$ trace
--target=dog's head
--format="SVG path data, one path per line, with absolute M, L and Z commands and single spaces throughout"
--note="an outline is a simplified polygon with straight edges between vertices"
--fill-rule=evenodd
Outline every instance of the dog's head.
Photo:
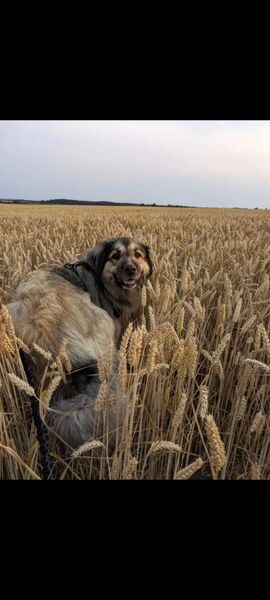
M 115 238 L 110 240 L 100 242 L 87 256 L 87 260 L 105 286 L 113 287 L 115 286 L 120 290 L 129 290 L 142 286 L 143 282 L 150 276 L 153 270 L 153 264 L 150 255 L 150 247 L 132 238 Z

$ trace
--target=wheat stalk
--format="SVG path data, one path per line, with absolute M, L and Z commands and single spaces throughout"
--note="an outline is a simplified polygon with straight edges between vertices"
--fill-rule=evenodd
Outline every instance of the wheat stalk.
M 179 452 L 181 451 L 181 447 L 179 445 L 169 441 L 159 440 L 161 441 L 152 442 L 149 452 L 149 455 L 155 453 L 163 451 L 170 452 Z
M 219 472 L 226 463 L 226 455 L 224 445 L 221 439 L 219 430 L 212 415 L 208 414 L 205 419 L 205 423 L 206 431 L 208 442 L 210 449 L 211 462 L 215 472 Z
M 77 458 L 82 455 L 93 450 L 99 448 L 104 447 L 104 445 L 101 441 L 97 440 L 92 440 L 88 442 L 86 442 L 83 444 L 78 448 L 72 452 L 71 457 L 73 458 Z
M 175 480 L 187 480 L 199 470 L 203 466 L 204 462 L 201 458 L 200 456 L 198 459 L 197 459 L 192 463 L 186 467 L 180 470 L 175 474 L 174 479 Z
M 21 391 L 22 391 L 29 396 L 35 396 L 35 391 L 33 387 L 31 386 L 25 381 L 17 376 L 13 373 L 7 373 L 7 375 L 10 381 Z
M 199 404 L 199 413 L 202 420 L 204 421 L 208 412 L 208 403 L 209 391 L 207 386 L 203 385 L 200 387 Z
M 174 431 L 175 431 L 181 427 L 183 420 L 184 413 L 187 401 L 187 397 L 185 393 L 184 394 L 183 392 L 180 400 L 179 405 L 174 415 L 172 422 L 172 427 Z

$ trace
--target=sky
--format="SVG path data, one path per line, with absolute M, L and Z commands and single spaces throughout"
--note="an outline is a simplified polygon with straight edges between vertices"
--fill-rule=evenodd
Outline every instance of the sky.
M 85 200 L 166 204 L 180 204 L 195 206 L 270 208 L 270 121 L 93 121 L 9 121 L 0 121 L 0 198 L 39 200 L 62 198 Z

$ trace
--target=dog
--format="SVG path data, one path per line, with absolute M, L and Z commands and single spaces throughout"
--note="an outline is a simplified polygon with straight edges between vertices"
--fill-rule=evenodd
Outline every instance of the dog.
M 108 348 L 112 348 L 112 360 L 114 375 L 110 383 L 110 392 L 116 392 L 117 351 L 124 331 L 130 321 L 135 321 L 139 318 L 141 307 L 141 293 L 143 285 L 152 274 L 153 266 L 149 246 L 127 237 L 123 237 L 102 241 L 94 248 L 83 253 L 77 262 L 32 272 L 20 284 L 8 307 L 17 335 L 31 348 L 34 342 L 57 357 L 63 340 L 67 341 L 66 351 L 72 365 L 72 370 L 66 381 L 54 394 L 48 412 L 47 424 L 62 440 L 72 448 L 76 448 L 91 438 L 94 432 L 101 435 L 101 426 L 96 430 L 96 421 L 95 404 L 100 387 L 98 372 L 98 361 L 100 356 L 108 357 Z M 39 355 L 31 358 L 31 367 L 36 380 L 40 381 L 45 367 L 44 358 Z M 113 432 L 120 410 L 111 408 L 109 414 L 109 430 Z

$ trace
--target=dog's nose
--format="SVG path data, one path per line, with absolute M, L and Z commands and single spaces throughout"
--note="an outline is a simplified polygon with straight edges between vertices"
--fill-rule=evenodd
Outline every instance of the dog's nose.
M 132 264 L 130 263 L 125 266 L 124 270 L 126 274 L 131 276 L 132 274 L 133 276 L 136 271 L 136 267 Z

